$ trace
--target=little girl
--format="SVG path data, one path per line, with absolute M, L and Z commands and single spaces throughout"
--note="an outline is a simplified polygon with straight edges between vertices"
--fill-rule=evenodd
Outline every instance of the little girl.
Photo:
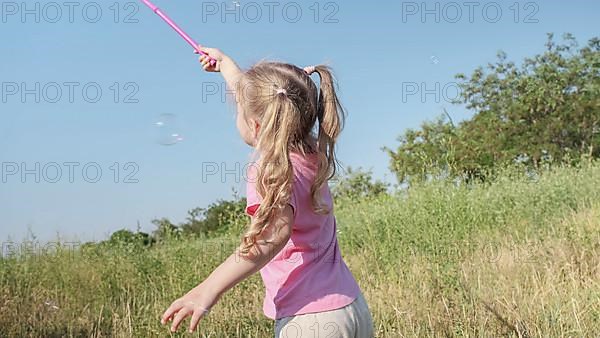
M 193 332 L 202 316 L 206 314 L 225 292 L 259 270 L 266 288 L 263 310 L 266 316 L 275 320 L 275 337 L 373 337 L 373 326 L 370 311 L 359 287 L 341 256 L 336 235 L 336 220 L 333 214 L 333 203 L 327 182 L 336 173 L 335 142 L 343 126 L 344 112 L 335 93 L 332 74 L 326 66 L 309 67 L 302 69 L 290 64 L 263 61 L 243 73 L 232 59 L 217 49 L 201 48 L 204 52 L 217 61 L 213 66 L 205 55 L 199 58 L 206 71 L 221 72 L 230 89 L 235 90 L 237 105 L 237 127 L 243 140 L 256 150 L 257 164 L 248 170 L 246 212 L 252 219 L 236 253 L 232 254 L 199 285 L 172 303 L 162 316 L 162 324 L 172 320 L 171 331 L 175 331 L 186 316 L 191 316 L 189 331 Z M 310 76 L 316 72 L 320 78 L 320 90 Z

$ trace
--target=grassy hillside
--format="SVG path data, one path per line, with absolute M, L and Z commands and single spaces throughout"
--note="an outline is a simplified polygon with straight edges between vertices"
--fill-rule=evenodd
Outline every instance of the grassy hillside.
M 361 286 L 373 313 L 378 337 L 421 336 L 594 336 L 600 328 L 600 162 L 579 168 L 557 168 L 533 180 L 508 171 L 492 184 L 459 187 L 447 182 L 423 183 L 398 196 L 383 196 L 376 199 L 338 201 L 337 210 L 340 245 L 344 258 Z M 210 240 L 187 240 L 160 244 L 149 250 L 135 247 L 91 248 L 76 251 L 59 249 L 54 253 L 6 258 L 0 261 L 0 336 L 47 337 L 61 336 L 134 337 L 169 336 L 168 327 L 159 325 L 159 317 L 168 305 L 207 276 L 216 265 L 230 253 L 237 240 L 236 234 Z M 261 312 L 263 293 L 261 279 L 256 275 L 229 292 L 201 324 L 198 337 L 272 337 L 272 324 Z M 190 336 L 184 332 L 173 336 Z

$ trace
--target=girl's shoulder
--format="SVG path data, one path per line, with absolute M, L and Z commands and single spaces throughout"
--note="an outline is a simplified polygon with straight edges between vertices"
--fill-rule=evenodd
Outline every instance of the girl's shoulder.
M 305 153 L 305 154 L 298 152 L 290 152 L 290 160 L 294 168 L 294 169 L 304 171 L 315 171 L 318 167 L 318 153 Z

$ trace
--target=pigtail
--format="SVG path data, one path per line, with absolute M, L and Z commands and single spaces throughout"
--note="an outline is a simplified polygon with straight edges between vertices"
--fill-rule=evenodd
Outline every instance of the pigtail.
M 322 186 L 329 180 L 335 176 L 337 164 L 335 153 L 335 144 L 339 135 L 342 131 L 345 119 L 345 112 L 337 96 L 335 89 L 335 81 L 332 73 L 329 67 L 322 65 L 314 67 L 315 72 L 319 74 L 320 80 L 320 85 L 319 96 L 317 106 L 317 117 L 319 124 L 317 135 L 317 142 L 319 162 L 319 167 L 314 184 L 311 189 L 311 193 L 315 212 L 325 214 L 330 211 L 321 202 L 319 193 Z

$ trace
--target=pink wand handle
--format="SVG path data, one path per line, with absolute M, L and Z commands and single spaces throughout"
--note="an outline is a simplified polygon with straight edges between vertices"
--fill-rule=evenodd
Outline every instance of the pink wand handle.
M 210 64 L 213 66 L 216 65 L 216 60 L 201 50 L 200 51 L 200 46 L 171 19 L 158 7 L 148 0 L 141 0 L 146 5 L 155 13 L 160 17 L 172 28 L 186 41 L 199 53 L 202 55 L 208 56 L 210 60 Z

